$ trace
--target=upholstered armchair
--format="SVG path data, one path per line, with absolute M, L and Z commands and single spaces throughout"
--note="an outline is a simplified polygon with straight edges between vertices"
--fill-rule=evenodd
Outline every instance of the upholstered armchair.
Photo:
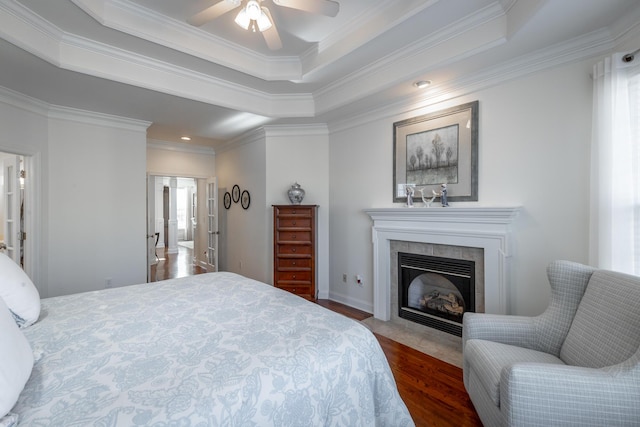
M 536 317 L 466 313 L 463 320 L 463 363 L 464 384 L 483 424 L 488 427 L 501 426 L 640 426 L 640 277 L 598 269 L 566 261 L 555 261 L 546 269 L 553 294 L 549 306 L 544 313 Z

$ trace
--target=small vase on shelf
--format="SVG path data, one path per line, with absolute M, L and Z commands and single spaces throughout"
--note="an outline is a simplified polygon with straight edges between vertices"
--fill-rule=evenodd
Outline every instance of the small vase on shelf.
M 301 188 L 301 187 L 296 181 L 296 183 L 292 185 L 288 191 L 288 196 L 292 204 L 301 204 L 302 201 L 305 195 L 305 190 Z

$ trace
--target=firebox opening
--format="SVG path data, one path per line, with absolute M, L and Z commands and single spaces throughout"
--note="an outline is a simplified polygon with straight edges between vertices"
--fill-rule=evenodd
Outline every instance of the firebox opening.
M 462 336 L 462 318 L 465 311 L 475 311 L 475 262 L 464 260 L 405 253 L 400 252 L 398 256 L 399 285 L 399 316 L 406 319 L 456 335 Z

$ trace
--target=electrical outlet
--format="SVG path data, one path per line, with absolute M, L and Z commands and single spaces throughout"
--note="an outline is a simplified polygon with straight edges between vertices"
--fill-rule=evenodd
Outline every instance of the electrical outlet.
M 362 275 L 357 274 L 355 278 L 356 278 L 356 283 L 359 285 L 357 286 L 363 287 L 364 283 Z
M 112 278 L 108 277 L 110 278 L 105 278 L 105 288 L 112 288 Z
M 342 279 L 343 283 L 346 283 L 347 281 L 347 274 L 345 273 L 343 273 Z
M 241 261 L 239 261 L 239 269 L 242 270 L 243 266 L 243 262 Z

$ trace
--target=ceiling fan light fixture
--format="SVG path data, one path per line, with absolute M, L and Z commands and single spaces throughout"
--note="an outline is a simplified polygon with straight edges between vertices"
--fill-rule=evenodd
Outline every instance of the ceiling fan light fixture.
M 245 8 L 242 8 L 238 14 L 235 19 L 236 24 L 243 28 L 243 29 L 248 30 L 251 22 L 251 20 Z
M 256 21 L 264 14 L 257 0 L 251 0 L 247 2 L 247 3 L 245 10 L 250 20 L 256 20 Z
M 259 31 L 262 32 L 272 27 L 272 23 L 271 21 L 264 11 L 261 10 L 260 16 L 256 19 L 256 21 Z
M 257 27 L 260 32 L 268 30 L 273 25 L 269 17 L 256 0 L 249 0 L 245 7 L 241 9 L 235 19 L 236 24 L 247 31 L 252 27 L 254 32 Z

